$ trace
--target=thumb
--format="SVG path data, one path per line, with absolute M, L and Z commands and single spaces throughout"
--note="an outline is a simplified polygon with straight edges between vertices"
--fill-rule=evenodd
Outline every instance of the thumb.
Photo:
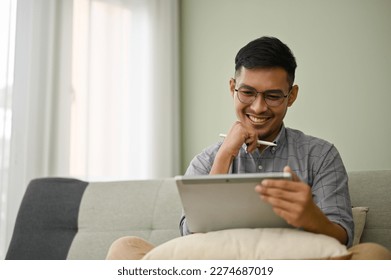
M 302 181 L 300 179 L 292 170 L 289 166 L 285 166 L 283 170 L 283 171 L 291 174 L 292 176 L 292 181 L 298 182 Z

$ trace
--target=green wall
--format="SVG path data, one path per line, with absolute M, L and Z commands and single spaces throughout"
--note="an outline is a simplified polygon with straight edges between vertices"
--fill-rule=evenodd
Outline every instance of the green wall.
M 219 140 L 218 133 L 227 131 L 235 119 L 232 100 L 228 88 L 228 82 L 234 72 L 234 58 L 238 49 L 251 40 L 264 35 L 277 36 L 291 48 L 297 60 L 296 83 L 300 87 L 298 99 L 285 118 L 286 125 L 325 139 L 335 144 L 339 150 L 349 171 L 360 170 L 391 169 L 391 112 L 389 108 L 391 103 L 390 81 L 391 71 L 391 0 L 338 0 L 322 1 L 298 0 L 294 1 L 268 0 L 181 0 L 181 94 L 182 172 L 184 172 L 191 159 L 204 148 Z

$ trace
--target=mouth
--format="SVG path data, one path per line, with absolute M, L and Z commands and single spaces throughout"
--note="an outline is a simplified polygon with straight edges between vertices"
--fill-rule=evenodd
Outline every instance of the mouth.
M 247 114 L 248 119 L 255 125 L 262 125 L 269 121 L 272 118 L 268 117 L 258 117 L 251 115 Z

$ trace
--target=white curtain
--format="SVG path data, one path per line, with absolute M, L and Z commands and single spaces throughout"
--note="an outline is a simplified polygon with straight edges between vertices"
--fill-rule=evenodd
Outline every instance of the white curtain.
M 78 176 L 86 176 L 91 180 L 136 178 L 141 179 L 172 175 L 179 169 L 178 150 L 178 73 L 177 2 L 170 0 L 155 0 L 101 1 L 79 0 L 74 3 L 75 19 L 74 31 L 73 84 L 71 162 L 71 174 Z
M 85 180 L 119 180 L 170 177 L 177 174 L 179 169 L 178 68 L 178 0 L 78 0 L 74 1 L 30 0 L 18 0 L 16 30 L 14 89 L 12 97 L 12 121 L 11 148 L 7 184 L 1 188 L 2 196 L 0 254 L 3 258 L 12 234 L 18 208 L 28 182 L 36 177 L 59 176 L 74 177 Z
M 7 189 L 9 172 L 10 152 L 11 126 L 12 111 L 11 109 L 12 99 L 14 56 L 15 27 L 16 15 L 16 1 L 10 0 L 0 1 L 0 214 L 0 237 L 6 235 L 6 229 L 3 225 L 6 221 L 5 211 L 6 213 Z M 4 251 L 5 243 L 0 238 L 0 252 Z

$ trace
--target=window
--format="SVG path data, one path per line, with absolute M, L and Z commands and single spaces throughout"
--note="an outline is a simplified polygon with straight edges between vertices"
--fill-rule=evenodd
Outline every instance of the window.
M 73 20 L 74 24 L 73 32 L 72 84 L 73 90 L 71 108 L 70 175 L 89 180 L 139 179 L 174 175 L 179 166 L 178 158 L 177 103 L 177 79 L 176 16 L 176 1 L 161 1 L 157 0 L 143 1 L 105 1 L 81 0 L 74 2 Z M 160 150 L 164 146 L 165 153 Z
M 0 3 L 0 209 L 0 225 L 2 225 L 6 218 L 7 195 L 8 173 L 10 157 L 11 124 L 12 116 L 12 94 L 13 84 L 14 62 L 15 36 L 16 6 L 18 1 L 10 0 L 2 0 Z M 4 240 L 0 240 L 0 254 L 4 249 L 5 245 Z M 0 236 L 5 236 L 5 228 L 4 226 L 0 226 Z
M 39 177 L 74 177 L 88 181 L 105 180 L 120 180 L 167 177 L 176 175 L 179 169 L 178 54 L 178 15 L 178 0 L 91 0 L 63 1 L 19 1 L 17 8 L 14 0 L 0 0 L 0 90 L 0 181 L 1 206 L 0 235 L 0 258 L 4 256 L 10 240 L 21 199 L 30 180 Z M 13 67 L 13 58 L 15 25 L 17 32 L 15 43 L 15 71 Z

